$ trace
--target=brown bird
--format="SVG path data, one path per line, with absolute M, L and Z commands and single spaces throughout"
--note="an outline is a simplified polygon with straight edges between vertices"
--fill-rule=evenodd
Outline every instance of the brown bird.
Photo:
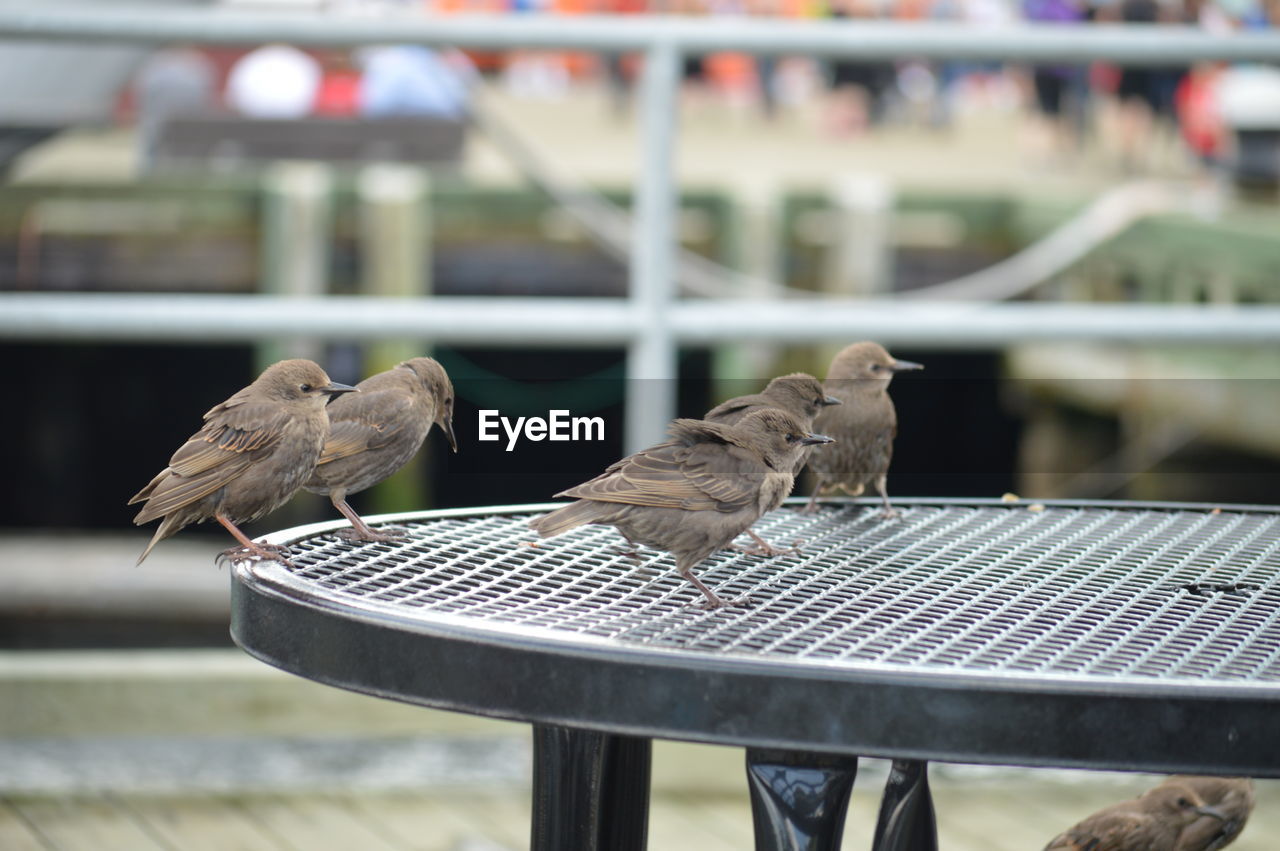
M 748 528 L 763 514 L 776 508 L 792 489 L 794 462 L 806 446 L 831 442 L 829 437 L 810 433 L 794 415 L 772 408 L 752 412 L 734 426 L 689 419 L 674 420 L 669 430 L 672 439 L 618 461 L 598 477 L 556 495 L 579 498 L 576 502 L 531 521 L 530 525 L 541 537 L 550 537 L 584 524 L 613 525 L 629 542 L 665 550 L 674 556 L 678 572 L 705 596 L 704 608 L 712 609 L 735 604 L 720 598 L 693 574 L 693 567 Z
M 452 425 L 455 392 L 444 368 L 432 358 L 419 356 L 366 379 L 356 386 L 359 393 L 335 399 L 328 409 L 330 432 L 312 475 L 303 487 L 312 493 L 327 494 L 335 507 L 353 524 L 347 536 L 355 540 L 376 541 L 397 540 L 398 535 L 371 530 L 345 500 L 347 496 L 375 485 L 395 473 L 418 452 L 433 424 L 440 427 L 454 452 L 458 449 Z
M 1206 805 L 1193 788 L 1185 784 L 1166 782 L 1133 799 L 1103 809 L 1051 840 L 1043 851 L 1174 851 L 1182 831 L 1202 817 L 1220 820 L 1221 814 Z
M 1186 827 L 1178 839 L 1173 851 L 1215 851 L 1232 843 L 1243 830 L 1255 803 L 1253 780 L 1246 778 L 1239 778 L 1177 775 L 1165 780 L 1166 784 L 1180 784 L 1190 788 L 1218 814 L 1214 816 L 1202 815 Z
M 705 414 L 703 420 L 731 425 L 738 423 L 750 412 L 767 408 L 781 409 L 795 416 L 806 430 L 812 430 L 815 418 L 824 407 L 841 404 L 841 400 L 827 394 L 821 382 L 807 373 L 794 373 L 772 379 L 762 392 L 733 398 L 719 404 Z M 753 555 L 772 556 L 795 552 L 795 548 L 778 548 L 768 543 L 750 528 L 745 532 L 756 544 L 751 548 L 738 548 Z M 807 447 L 799 456 L 792 474 L 798 476 L 816 447 Z
M 294 359 L 272 364 L 251 384 L 204 414 L 205 425 L 174 453 L 168 465 L 128 503 L 147 501 L 133 522 L 139 525 L 164 517 L 150 542 L 137 561 L 140 565 L 157 543 L 188 525 L 214 518 L 240 542 L 243 550 L 258 557 L 285 560 L 277 551 L 250 541 L 236 525 L 258 519 L 286 503 L 311 473 L 328 433 L 327 402 L 335 395 L 355 390 L 351 386 L 332 382 L 321 367 L 308 360 Z
M 841 407 L 821 410 L 814 421 L 814 428 L 835 437 L 836 445 L 812 455 L 808 463 L 817 480 L 813 494 L 806 507 L 805 512 L 815 512 L 817 496 L 827 487 L 836 486 L 853 496 L 860 495 L 868 484 L 873 484 L 883 501 L 883 515 L 887 517 L 896 514 L 887 495 L 887 479 L 897 428 L 896 411 L 887 391 L 896 372 L 923 369 L 923 365 L 893 358 L 879 343 L 859 342 L 846 347 L 833 358 L 824 385 L 826 392 L 844 402 Z

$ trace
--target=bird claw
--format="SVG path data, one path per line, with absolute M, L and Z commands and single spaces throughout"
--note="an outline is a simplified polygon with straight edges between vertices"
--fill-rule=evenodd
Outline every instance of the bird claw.
M 879 517 L 882 519 L 892 519 L 900 517 L 902 513 L 900 510 L 891 507 L 882 509 L 879 513 Z
M 795 546 L 787 547 L 780 547 L 766 543 L 747 546 L 745 545 L 729 544 L 726 548 L 749 556 L 772 557 L 784 555 L 800 555 L 799 545 L 804 541 L 797 541 Z
M 377 531 L 370 528 L 365 533 L 353 527 L 348 527 L 337 532 L 338 537 L 349 542 L 393 542 L 404 541 L 409 537 L 408 531 L 394 527 L 386 527 L 390 529 L 396 529 L 396 531 Z
M 719 609 L 746 605 L 750 603 L 749 597 L 741 597 L 728 600 L 715 595 L 713 599 L 705 599 L 700 602 L 692 604 L 691 608 L 703 611 L 714 611 Z
M 291 554 L 289 548 L 283 545 L 261 544 L 254 544 L 250 546 L 237 546 L 221 551 L 214 561 L 220 565 L 225 561 L 234 561 L 241 558 L 253 558 L 278 561 L 287 567 L 292 568 L 293 566 L 286 556 Z

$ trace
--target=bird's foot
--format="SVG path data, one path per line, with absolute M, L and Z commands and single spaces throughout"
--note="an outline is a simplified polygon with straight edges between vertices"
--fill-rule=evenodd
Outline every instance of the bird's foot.
M 891 507 L 885 507 L 879 513 L 879 517 L 882 519 L 893 519 L 901 516 L 901 511 Z
M 337 532 L 337 537 L 350 542 L 397 542 L 406 540 L 409 536 L 408 531 L 397 527 L 385 527 L 386 531 L 378 531 L 368 527 L 362 530 L 350 526 Z
M 287 567 L 293 568 L 287 557 L 291 553 L 287 546 L 254 543 L 247 546 L 237 546 L 229 548 L 220 552 L 215 561 L 220 565 L 225 561 L 233 561 L 246 558 L 253 558 L 278 561 Z
M 616 547 L 617 554 L 623 557 L 635 560 L 643 560 L 644 556 L 637 548 L 625 547 Z
M 747 597 L 742 597 L 730 599 L 726 599 L 714 594 L 700 602 L 694 604 L 690 607 L 702 611 L 712 611 L 724 608 L 743 606 L 748 605 L 751 600 Z
M 812 515 L 818 513 L 821 507 L 819 502 L 815 500 L 810 500 L 799 512 L 804 515 Z
M 750 545 L 729 544 L 726 548 L 736 552 L 740 552 L 746 555 L 766 557 L 774 557 L 784 555 L 800 555 L 799 545 L 804 541 L 797 541 L 795 545 L 788 547 L 780 547 L 766 542 Z

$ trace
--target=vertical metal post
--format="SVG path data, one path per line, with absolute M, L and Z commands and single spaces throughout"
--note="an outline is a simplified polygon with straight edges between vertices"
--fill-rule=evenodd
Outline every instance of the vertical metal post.
M 301 298 L 317 298 L 327 294 L 332 224 L 332 172 L 326 164 L 312 162 L 280 162 L 271 167 L 264 178 L 264 206 L 262 244 L 262 289 L 264 293 Z M 320 360 L 322 348 L 319 342 L 290 334 L 282 327 L 279 338 L 259 345 L 260 369 L 282 358 L 302 357 Z
M 429 203 L 430 175 L 422 168 L 394 163 L 374 163 L 360 171 L 357 183 L 361 222 L 361 292 L 373 296 L 399 298 L 424 298 L 431 296 L 431 224 Z M 427 480 L 428 452 L 419 452 L 394 477 L 377 485 L 367 497 L 375 513 L 400 511 L 431 504 Z M 428 342 L 419 339 L 385 339 L 365 345 L 361 378 L 392 368 L 398 363 L 416 356 L 430 354 Z
M 674 266 L 678 197 L 674 169 L 675 138 L 680 51 L 671 41 L 655 41 L 646 52 L 641 94 L 642 160 L 640 179 L 634 198 L 633 253 L 630 274 L 630 305 L 638 320 L 636 334 L 629 346 L 624 448 L 629 454 L 659 440 L 676 411 L 676 343 L 668 322 L 668 310 L 675 293 Z

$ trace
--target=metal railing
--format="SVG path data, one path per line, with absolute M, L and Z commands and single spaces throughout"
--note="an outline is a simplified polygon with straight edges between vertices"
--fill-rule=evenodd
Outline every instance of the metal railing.
M 680 60 L 687 53 L 727 50 L 759 54 L 854 55 L 871 60 L 903 57 L 1059 62 L 1106 60 L 1131 65 L 1180 64 L 1201 60 L 1280 62 L 1280 35 L 1269 32 L 1210 34 L 1184 27 L 1022 26 L 974 29 L 959 25 L 736 19 L 629 18 L 357 16 L 259 14 L 195 9 L 38 7 L 0 8 L 0 40 L 150 43 L 255 44 L 273 41 L 332 46 L 393 43 L 499 49 L 533 48 L 644 52 L 640 105 L 643 159 L 635 197 L 628 299 L 445 298 L 410 304 L 393 299 L 304 299 L 258 296 L 0 295 L 0 338 L 232 340 L 261 339 L 287 328 L 298 335 L 368 340 L 404 335 L 454 343 L 577 345 L 626 344 L 630 378 L 672 379 L 678 345 L 751 340 L 805 342 L 875 338 L 887 343 L 946 347 L 992 346 L 1037 339 L 1108 339 L 1251 343 L 1280 341 L 1280 306 L 1241 306 L 1000 304 L 996 305 L 831 301 L 677 300 L 674 280 L 677 198 L 673 164 Z M 625 443 L 629 452 L 659 438 L 675 411 L 674 381 L 627 381 Z

